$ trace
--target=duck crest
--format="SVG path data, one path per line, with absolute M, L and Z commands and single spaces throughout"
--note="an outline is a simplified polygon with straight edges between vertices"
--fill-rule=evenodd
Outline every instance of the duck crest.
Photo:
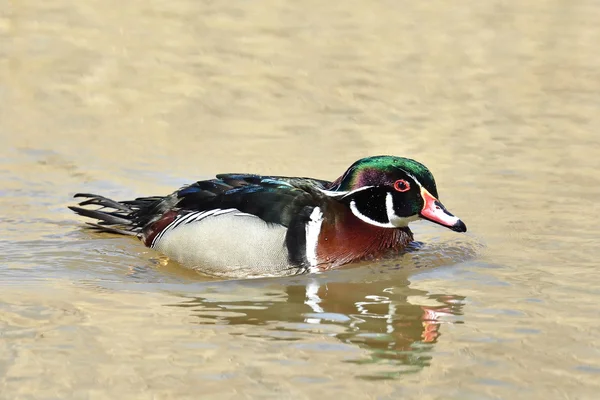
M 317 243 L 316 256 L 318 269 L 328 269 L 354 261 L 362 260 L 367 258 L 371 259 L 382 256 L 386 251 L 401 249 L 413 241 L 413 234 L 409 228 L 388 229 L 369 224 L 356 217 L 347 209 L 339 209 L 334 220 L 326 218 L 322 224 Z

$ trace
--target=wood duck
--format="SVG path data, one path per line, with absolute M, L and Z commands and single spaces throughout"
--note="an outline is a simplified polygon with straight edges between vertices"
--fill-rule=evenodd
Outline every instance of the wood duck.
M 184 187 L 167 196 L 145 197 L 119 202 L 98 195 L 81 193 L 74 196 L 88 199 L 69 209 L 80 215 L 98 220 L 88 224 L 101 231 L 136 236 L 147 246 L 156 250 L 186 266 L 211 274 L 230 277 L 288 275 L 326 270 L 355 261 L 376 258 L 389 251 L 402 250 L 414 239 L 408 224 L 419 219 L 425 219 L 459 232 L 466 232 L 466 226 L 440 203 L 433 175 L 423 164 L 411 159 L 392 156 L 375 156 L 361 159 L 352 164 L 343 175 L 332 182 L 318 179 L 247 174 L 218 174 L 215 179 L 200 181 Z

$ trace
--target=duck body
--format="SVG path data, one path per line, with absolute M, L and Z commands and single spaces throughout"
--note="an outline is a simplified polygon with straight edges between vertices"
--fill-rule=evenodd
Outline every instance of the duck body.
M 423 165 L 413 160 L 390 156 L 378 156 L 358 160 L 339 178 L 334 181 L 305 178 L 243 174 L 219 174 L 215 179 L 200 181 L 184 187 L 167 196 L 147 197 L 118 202 L 98 195 L 80 193 L 74 196 L 88 198 L 70 209 L 81 215 L 98 220 L 92 227 L 103 231 L 136 236 L 146 245 L 187 266 L 213 275 L 239 277 L 288 275 L 325 270 L 367 258 L 376 258 L 388 251 L 401 250 L 414 239 L 407 223 L 423 217 L 458 231 L 466 231 L 464 224 L 446 210 L 437 199 L 437 190 L 431 174 Z

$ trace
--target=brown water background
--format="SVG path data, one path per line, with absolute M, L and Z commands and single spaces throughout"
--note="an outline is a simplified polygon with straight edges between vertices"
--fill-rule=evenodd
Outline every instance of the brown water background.
M 0 398 L 163 399 L 227 398 L 528 399 L 596 399 L 600 390 L 600 225 L 600 3 L 591 0 L 485 1 L 224 1 L 0 0 Z M 357 158 L 378 154 L 406 155 L 424 162 L 435 174 L 442 202 L 469 225 L 465 236 L 420 222 L 413 228 L 424 247 L 399 259 L 303 277 L 219 282 L 174 265 L 132 239 L 91 233 L 66 209 L 75 191 L 99 192 L 119 199 L 168 193 L 181 185 L 225 171 L 336 178 Z

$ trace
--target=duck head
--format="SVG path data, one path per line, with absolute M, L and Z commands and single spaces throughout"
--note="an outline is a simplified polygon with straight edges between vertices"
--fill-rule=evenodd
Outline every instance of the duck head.
M 457 232 L 466 232 L 466 226 L 460 219 L 449 212 L 439 200 L 434 178 L 430 171 L 422 164 L 412 159 L 390 156 L 375 156 L 361 159 L 357 161 L 324 192 L 329 195 L 347 204 L 354 215 L 363 221 L 376 226 L 388 228 L 398 228 L 407 227 L 410 222 L 420 219 L 425 219 L 448 228 Z

